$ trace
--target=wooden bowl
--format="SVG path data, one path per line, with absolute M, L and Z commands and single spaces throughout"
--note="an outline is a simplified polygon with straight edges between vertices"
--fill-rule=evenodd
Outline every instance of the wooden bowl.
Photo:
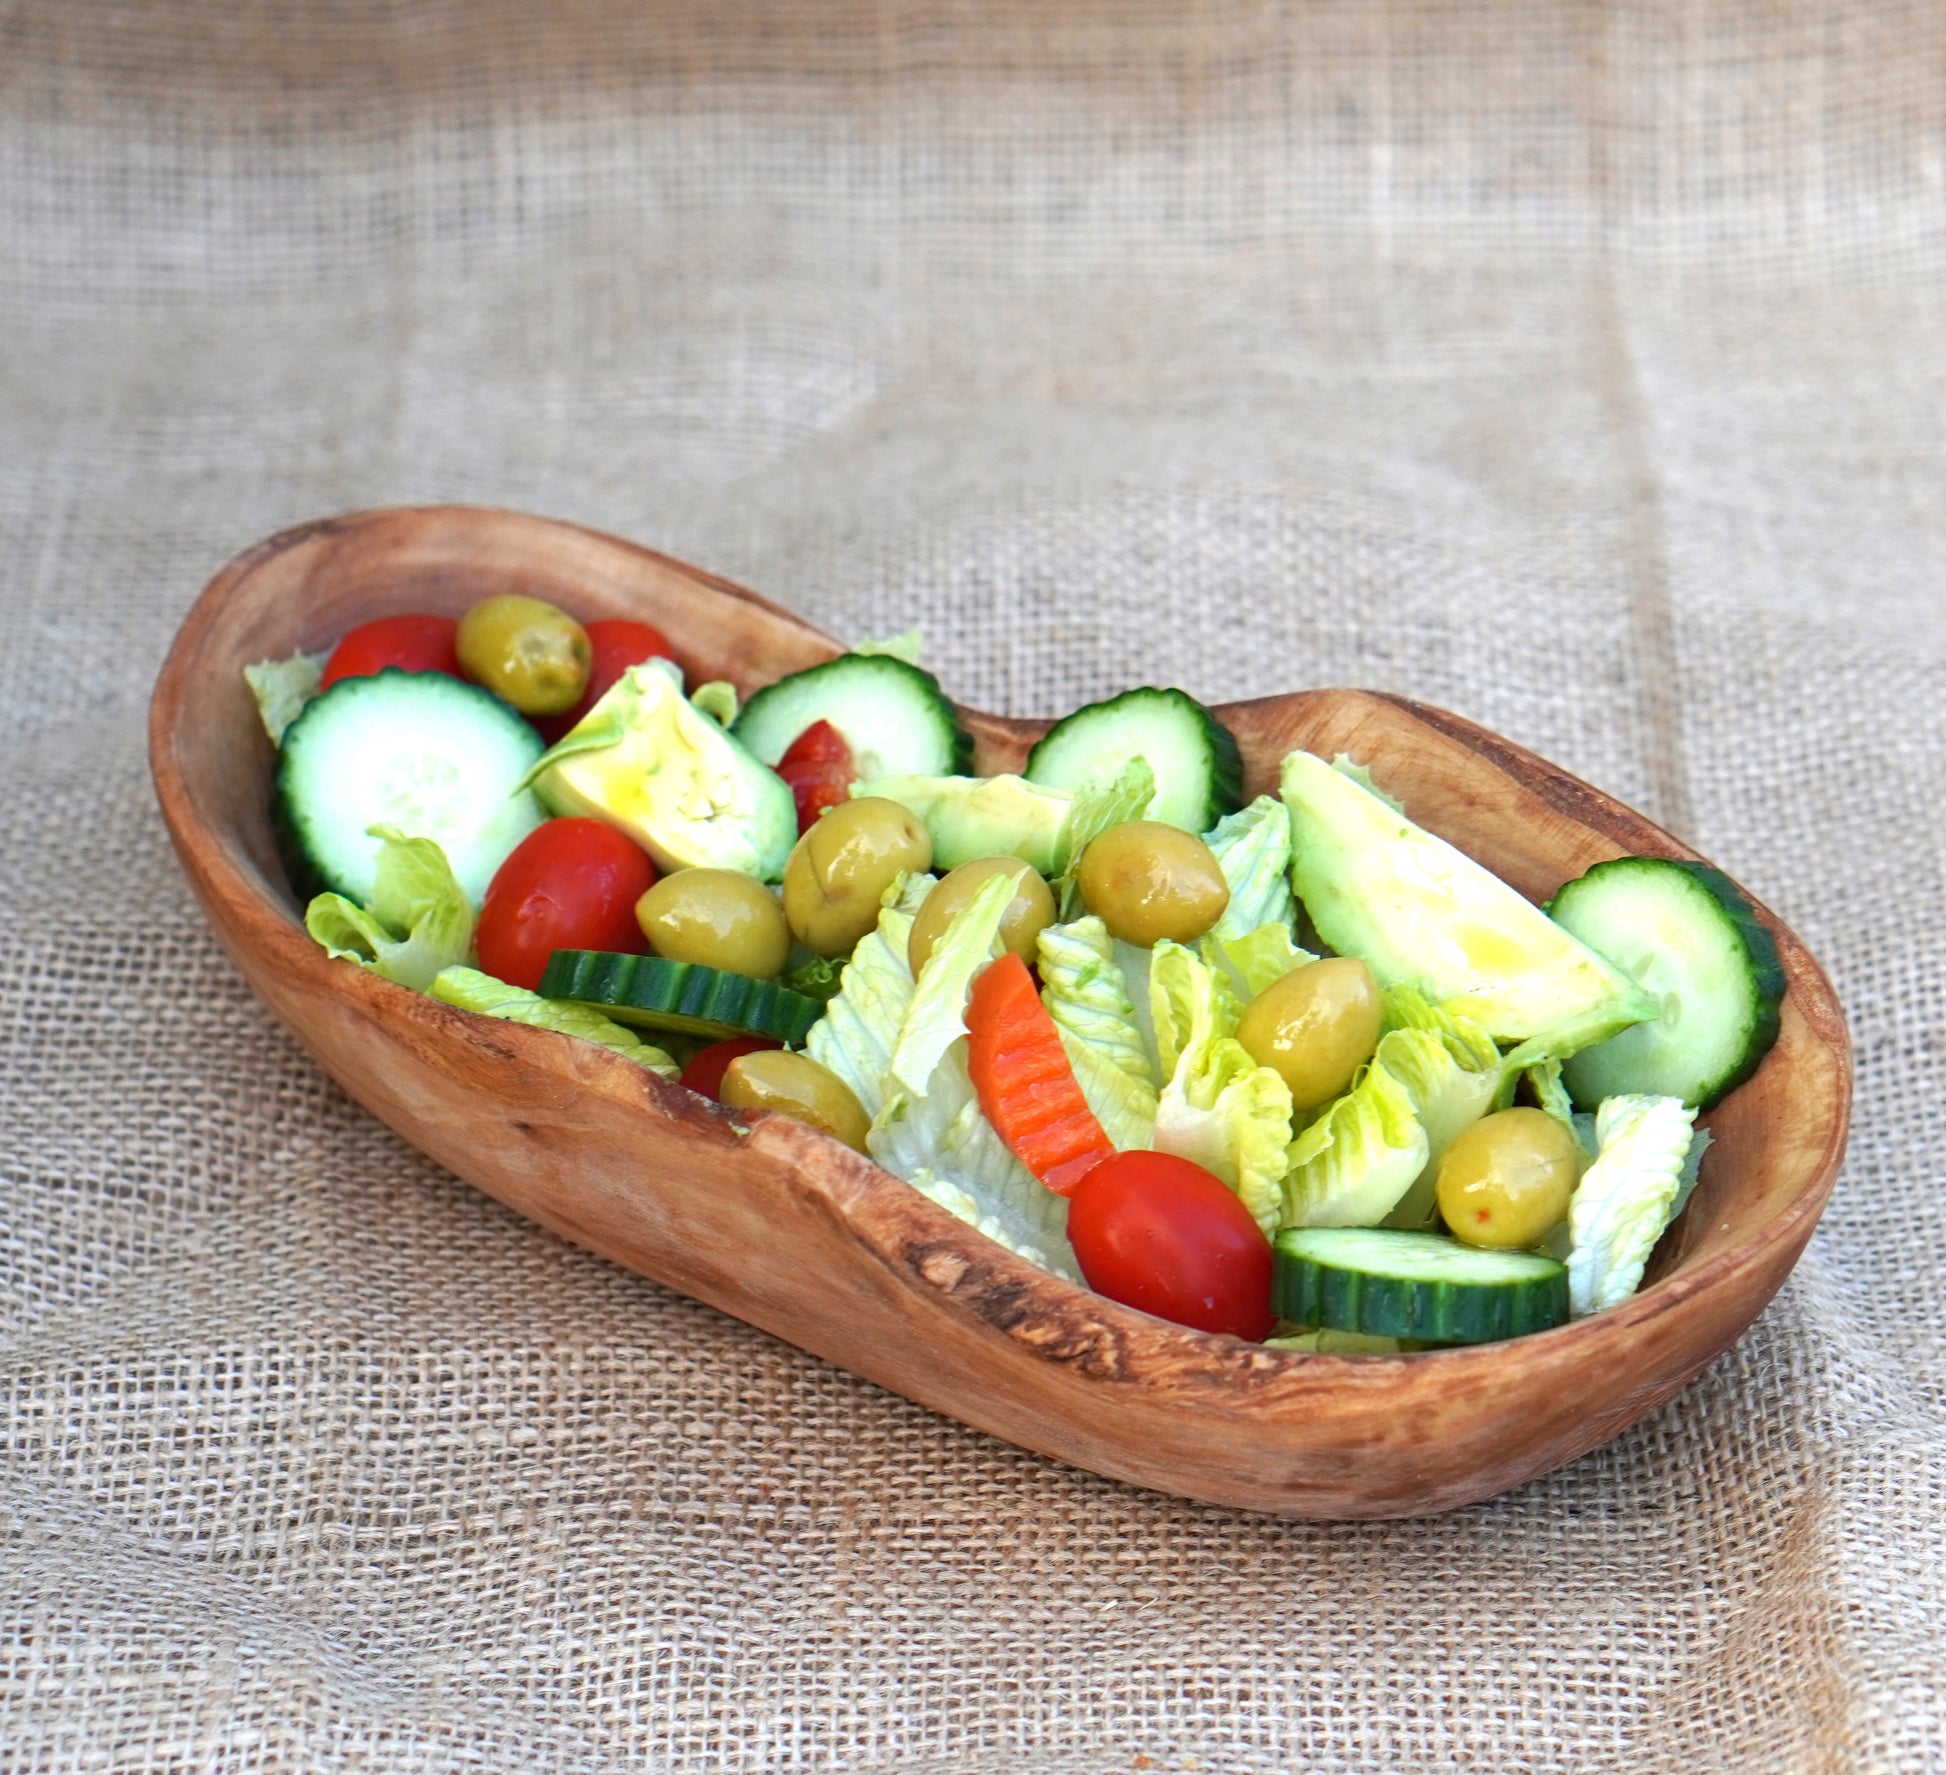
M 184 622 L 152 698 L 150 754 L 161 807 L 186 872 L 219 938 L 253 987 L 316 1060 L 363 1105 L 444 1166 L 557 1233 L 927 1405 L 1025 1447 L 1137 1485 L 1244 1508 L 1326 1518 L 1396 1517 L 1449 1509 L 1499 1493 L 1597 1446 L 1667 1399 L 1747 1328 L 1805 1247 L 1845 1147 L 1850 1087 L 1848 1031 L 1825 975 L 1795 937 L 1767 912 L 1790 981 L 1779 1042 L 1758 1073 L 1707 1118 L 1716 1138 L 1688 1211 L 1663 1242 L 1642 1293 L 1601 1316 L 1503 1345 L 1352 1359 L 1283 1352 L 1166 1324 L 1059 1280 L 994 1245 L 869 1161 L 787 1118 L 734 1115 L 587 1043 L 462 1013 L 327 957 L 303 932 L 267 818 L 273 757 L 240 670 L 248 662 L 322 647 L 355 622 L 410 609 L 453 612 L 492 592 L 536 593 L 584 617 L 642 617 L 669 633 L 695 679 L 726 678 L 744 692 L 838 652 L 834 641 L 752 593 L 676 561 L 579 527 L 496 511 L 446 507 L 369 512 L 310 524 L 267 540 L 219 573 Z M 1694 855 L 1643 817 L 1517 746 L 1447 712 L 1369 691 L 1311 690 L 1221 708 L 1246 755 L 1249 794 L 1274 786 L 1278 759 L 1294 746 L 1359 758 L 1425 823 L 1538 900 L 1597 861 L 1621 854 Z M 1018 767 L 1039 725 L 967 711 L 982 773 Z

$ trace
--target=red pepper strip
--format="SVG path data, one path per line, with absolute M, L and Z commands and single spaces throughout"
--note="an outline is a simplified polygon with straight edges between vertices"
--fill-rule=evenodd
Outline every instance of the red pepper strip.
M 1050 1015 L 1042 1004 L 1026 964 L 1011 951 L 987 967 L 974 982 L 967 1014 L 969 1072 L 983 1112 L 1021 1162 L 1051 1191 L 1068 1196 L 1093 1166 L 1112 1156 L 1115 1150 L 1085 1101 Z
M 845 801 L 856 774 L 852 752 L 843 735 L 829 722 L 820 718 L 805 729 L 786 750 L 774 768 L 791 789 L 796 807 L 800 836 L 812 826 L 826 809 Z

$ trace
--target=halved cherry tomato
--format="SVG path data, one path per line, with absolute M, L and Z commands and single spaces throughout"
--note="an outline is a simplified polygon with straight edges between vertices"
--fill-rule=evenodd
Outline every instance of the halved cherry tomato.
M 1106 1159 L 1084 1175 L 1069 1200 L 1068 1235 L 1084 1277 L 1096 1292 L 1174 1322 L 1260 1342 L 1276 1323 L 1270 1305 L 1273 1259 L 1271 1245 L 1239 1198 L 1211 1173 L 1178 1156 L 1132 1150 Z
M 591 647 L 591 665 L 586 689 L 580 701 L 564 714 L 534 720 L 544 739 L 551 745 L 577 725 L 629 667 L 657 657 L 673 657 L 672 647 L 662 632 L 648 624 L 618 619 L 598 619 L 584 625 Z
M 439 672 L 456 678 L 463 677 L 455 649 L 456 620 L 429 614 L 408 614 L 368 622 L 348 631 L 332 651 L 321 675 L 325 690 L 343 678 L 373 674 L 388 666 L 411 672 Z
M 800 836 L 812 826 L 826 809 L 846 800 L 856 773 L 851 747 L 831 722 L 820 719 L 805 729 L 785 751 L 774 768 L 791 789 L 796 806 Z
M 553 951 L 567 948 L 642 954 L 648 946 L 634 915 L 635 902 L 657 881 L 656 869 L 645 853 L 621 832 L 598 821 L 579 817 L 552 819 L 538 827 L 512 851 L 496 873 L 484 897 L 475 941 L 482 970 L 508 983 L 535 991 Z
M 682 1071 L 680 1082 L 688 1088 L 714 1100 L 721 1101 L 724 1074 L 731 1061 L 751 1053 L 779 1049 L 783 1044 L 770 1038 L 754 1035 L 746 1035 L 726 1039 L 709 1045 L 698 1051 Z

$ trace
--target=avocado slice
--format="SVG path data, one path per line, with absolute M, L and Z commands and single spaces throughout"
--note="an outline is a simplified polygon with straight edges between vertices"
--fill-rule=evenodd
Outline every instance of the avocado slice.
M 1321 936 L 1335 951 L 1365 960 L 1383 986 L 1413 984 L 1437 1002 L 1449 1001 L 1501 1042 L 1535 1040 L 1558 1059 L 1659 1014 L 1655 998 L 1476 861 L 1408 819 L 1371 787 L 1357 767 L 1298 751 L 1283 760 L 1280 788 L 1293 822 L 1293 884 Z
M 933 841 L 935 869 L 944 872 L 969 861 L 990 856 L 1019 856 L 1045 876 L 1057 876 L 1066 865 L 1069 846 L 1070 817 L 1079 797 L 1073 792 L 1036 785 L 1014 774 L 984 778 L 961 776 L 888 776 L 853 784 L 852 795 L 888 798 L 908 808 L 926 827 Z
M 730 868 L 769 881 L 778 880 L 797 835 L 794 800 L 787 784 L 681 694 L 680 675 L 671 661 L 655 660 L 629 668 L 580 723 L 539 759 L 527 779 L 551 814 L 595 817 L 639 842 L 663 871 L 692 867 Z

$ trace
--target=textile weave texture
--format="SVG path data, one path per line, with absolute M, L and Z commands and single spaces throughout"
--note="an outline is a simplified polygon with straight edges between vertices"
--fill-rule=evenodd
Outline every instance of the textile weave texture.
M 1935 5 L 1764 0 L 848 1 L 560 0 L 0 0 L 0 1372 L 5 1400 L 0 1762 L 8 1771 L 1213 1770 L 1850 1771 L 1946 1768 L 1946 1026 L 1946 14 Z M 1373 685 L 1448 706 L 1506 733 L 1668 822 L 1773 904 L 1829 966 L 1855 1028 L 1859 1093 L 1848 1167 L 1804 1263 L 1751 1333 L 1680 1397 L 1608 1447 L 1498 1500 L 1439 1519 L 1349 1527 L 1255 1518 L 1134 1491 L 1002 1446 L 545 1235 L 422 1160 L 324 1080 L 233 974 L 179 877 L 146 780 L 144 704 L 176 622 L 222 561 L 272 530 L 338 509 L 441 500 L 502 504 L 595 523 L 744 581 L 851 639 L 923 626 L 930 662 L 968 703 L 1044 715 L 1158 676 L 1214 700 L 1320 684 Z

